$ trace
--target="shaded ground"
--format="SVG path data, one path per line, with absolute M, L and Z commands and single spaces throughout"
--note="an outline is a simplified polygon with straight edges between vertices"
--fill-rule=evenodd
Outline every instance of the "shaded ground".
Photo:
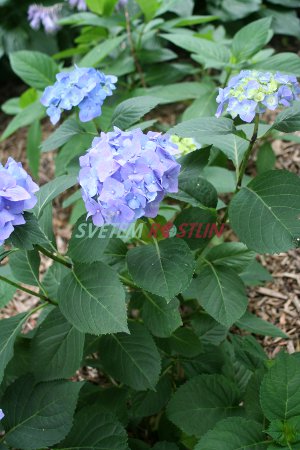
M 257 287 L 249 289 L 250 308 L 252 312 L 264 319 L 277 325 L 288 335 L 290 339 L 263 338 L 262 342 L 269 355 L 273 356 L 284 347 L 291 353 L 300 350 L 300 256 L 299 249 L 283 254 L 260 257 L 261 263 L 273 274 L 274 280 L 262 287 Z M 285 168 L 299 175 L 300 167 L 300 145 L 276 141 L 272 144 L 276 154 L 276 168 Z M 0 161 L 5 161 L 9 155 L 25 164 L 26 130 L 20 130 L 4 142 L 0 143 Z M 59 249 L 64 252 L 66 242 L 70 235 L 70 228 L 67 222 L 67 213 L 61 209 L 61 202 L 56 200 L 53 221 Z M 38 303 L 38 299 L 21 292 L 17 292 L 12 300 L 4 309 L 0 310 L 0 318 L 6 318 L 27 310 Z M 53 172 L 55 153 L 48 153 L 42 155 L 39 183 L 43 184 L 53 178 Z M 8 122 L 7 118 L 2 115 L 0 117 L 0 132 L 2 132 Z M 47 135 L 53 127 L 46 121 L 42 131 Z M 52 263 L 43 257 L 42 262 L 42 272 Z M 35 319 L 34 315 L 26 326 L 27 331 L 34 326 Z M 173 122 L 172 118 L 168 117 L 168 121 Z

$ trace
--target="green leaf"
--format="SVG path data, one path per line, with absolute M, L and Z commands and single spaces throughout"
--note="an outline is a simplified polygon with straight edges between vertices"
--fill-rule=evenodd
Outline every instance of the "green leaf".
M 1 402 L 2 406 L 6 413 L 3 424 L 6 433 L 5 440 L 11 447 L 37 449 L 52 446 L 64 438 L 71 428 L 79 391 L 83 385 L 79 382 L 63 381 L 58 381 L 43 383 L 36 383 L 33 377 L 29 375 L 18 379 L 17 381 L 8 387 Z
M 84 263 L 92 263 L 96 261 L 101 261 L 104 253 L 110 241 L 108 232 L 104 238 L 101 234 L 101 228 L 94 226 L 92 222 L 86 220 L 86 214 L 77 221 L 77 222 L 74 228 L 69 244 L 68 254 L 72 260 Z
M 10 237 L 12 244 L 16 247 L 20 249 L 29 250 L 33 250 L 35 244 L 40 244 L 45 245 L 49 244 L 48 238 L 40 227 L 39 223 L 36 218 L 32 213 L 25 212 L 24 215 L 26 222 L 24 225 L 20 225 L 15 227 L 14 231 Z
M 77 176 L 71 175 L 64 175 L 57 178 L 53 180 L 42 186 L 37 194 L 38 201 L 33 211 L 38 218 L 40 218 L 42 214 L 45 207 L 56 197 L 68 189 L 76 184 L 77 180 Z
M 223 266 L 215 266 L 210 263 L 198 271 L 198 277 L 192 281 L 191 288 L 197 294 L 196 299 L 213 318 L 224 326 L 229 327 L 241 317 L 245 312 L 248 302 L 246 295 L 244 286 L 241 280 L 234 270 L 229 267 Z
M 136 0 L 136 2 L 140 7 L 145 17 L 146 22 L 149 22 L 155 15 L 159 8 L 161 3 L 160 2 L 159 0 Z
M 179 83 L 175 83 L 166 85 L 158 86 L 154 86 L 150 88 L 140 88 L 133 91 L 134 96 L 148 96 L 155 97 L 160 99 L 160 104 L 165 104 L 177 102 L 192 99 L 204 98 L 205 94 L 209 91 L 211 94 L 213 84 L 206 82 L 183 82 Z M 214 90 L 216 95 L 216 87 Z
M 38 177 L 39 166 L 40 158 L 40 146 L 42 135 L 40 123 L 37 119 L 37 121 L 33 122 L 30 127 L 28 131 L 26 149 L 26 154 L 29 162 L 29 166 L 34 177 Z
M 43 53 L 24 50 L 16 52 L 10 54 L 10 63 L 13 70 L 26 84 L 39 90 L 41 90 L 54 83 L 56 75 L 59 71 L 58 67 L 51 57 Z
M 174 194 L 169 194 L 170 197 L 174 198 L 187 203 L 193 206 L 203 208 L 214 208 L 217 206 L 218 198 L 217 192 L 213 185 L 204 178 L 199 174 L 193 177 L 187 177 L 183 170 L 179 176 L 179 186 L 178 193 Z M 212 217 L 212 222 L 216 222 L 215 221 Z M 201 212 L 198 213 L 201 215 Z
M 65 318 L 80 331 L 97 335 L 122 331 L 128 332 L 125 299 L 125 293 L 115 271 L 101 262 L 96 262 L 90 265 L 84 264 L 75 265 L 73 271 L 66 276 L 62 281 L 58 291 L 59 306 Z
M 295 416 L 300 415 L 300 371 L 299 360 L 292 355 L 285 354 L 283 353 L 273 364 L 264 378 L 261 386 L 260 395 L 260 400 L 263 411 L 268 420 L 272 421 L 278 419 L 283 420 L 287 420 Z
M 9 361 L 12 359 L 14 351 L 14 344 L 23 324 L 27 317 L 25 313 L 24 313 L 5 319 L 0 320 L 0 337 L 1 341 L 0 358 L 0 383 L 2 382 L 4 371 Z
M 296 102 L 292 107 L 284 109 L 276 118 L 272 127 L 272 129 L 274 129 L 287 133 L 297 131 L 300 129 L 300 105 Z
M 198 375 L 187 382 L 179 388 L 172 398 L 167 408 L 167 415 L 170 420 L 185 433 L 199 437 L 209 430 L 219 421 L 227 417 L 234 416 L 240 413 L 241 409 L 239 406 L 239 393 L 234 384 L 222 375 Z
M 267 43 L 271 37 L 269 33 L 271 24 L 271 18 L 265 18 L 254 21 L 240 29 L 235 35 L 232 42 L 232 52 L 238 62 L 247 60 L 264 47 Z
M 105 15 L 103 16 L 110 15 L 112 12 L 117 2 L 117 0 L 87 0 L 87 5 L 90 10 L 100 15 Z
M 262 426 L 253 420 L 248 420 L 244 418 L 228 418 L 218 423 L 214 428 L 204 435 L 195 448 L 195 450 L 266 450 L 268 443 L 262 430 Z
M 220 69 L 229 63 L 230 57 L 230 53 L 227 47 L 219 43 L 217 43 L 198 37 L 182 33 L 178 34 L 166 34 L 162 35 L 163 38 L 184 49 L 188 51 L 197 54 L 192 58 L 204 65 L 205 68 L 213 68 Z
M 127 259 L 128 269 L 135 283 L 140 287 L 147 290 L 152 293 L 164 297 L 170 301 L 173 297 L 187 288 L 191 281 L 194 270 L 194 259 L 186 243 L 179 239 L 169 239 L 157 243 L 156 240 L 154 245 L 140 246 L 130 250 L 127 254 Z
M 112 125 L 118 127 L 122 129 L 126 129 L 128 128 L 139 120 L 146 114 L 160 103 L 160 99 L 156 97 L 146 96 L 142 96 L 140 97 L 135 97 L 124 101 L 117 106 L 114 112 L 112 119 Z
M 276 160 L 276 156 L 273 150 L 271 143 L 267 142 L 266 141 L 259 149 L 257 155 L 256 163 L 258 174 L 260 174 L 269 170 L 273 170 L 275 166 Z
M 276 420 L 271 422 L 267 432 L 276 442 L 282 446 L 287 445 L 291 448 L 294 448 L 293 444 L 298 442 L 300 446 L 300 416 L 295 416 L 288 420 L 284 421 Z
M 75 416 L 73 426 L 69 434 L 64 441 L 55 447 L 64 450 L 105 450 L 109 449 L 118 450 L 128 450 L 127 441 L 127 434 L 125 430 L 113 414 L 104 411 L 97 405 L 93 405 L 95 406 L 82 408 Z
M 141 291 L 140 293 L 136 293 L 134 297 L 134 301 L 138 301 L 142 305 L 141 310 L 141 316 L 145 324 L 154 336 L 161 337 L 169 337 L 176 329 L 182 325 L 181 317 L 179 311 L 179 302 L 175 297 L 168 304 L 165 299 L 156 295 L 151 294 L 145 291 Z
M 271 71 L 275 72 L 278 71 L 291 75 L 292 74 L 296 76 L 300 76 L 300 57 L 295 53 L 283 52 L 265 59 L 253 65 L 253 68 L 260 70 Z
M 258 176 L 245 187 L 243 187 L 230 203 L 229 212 L 230 224 L 242 242 L 243 242 L 251 249 L 261 253 L 274 253 L 284 252 L 297 246 L 297 240 L 300 236 L 300 223 L 299 219 L 300 207 L 299 199 L 300 195 L 300 180 L 298 176 L 283 170 L 276 170 L 266 172 Z
M 11 286 L 4 282 L 0 280 L 0 308 L 4 308 L 7 304 L 7 303 L 11 301 L 16 291 L 16 288 L 12 286 Z M 0 275 L 2 275 L 2 271 L 0 271 Z
M 96 67 L 99 63 L 122 43 L 125 38 L 125 34 L 118 37 L 107 39 L 103 42 L 97 45 L 84 56 L 81 60 L 78 65 L 81 67 Z
M 213 211 L 200 209 L 200 208 L 191 207 L 184 210 L 178 214 L 174 222 L 176 229 L 177 237 L 185 241 L 192 250 L 204 248 L 216 233 L 213 232 L 212 226 L 216 224 L 216 213 Z M 216 229 L 218 231 L 217 226 Z
M 178 450 L 178 446 L 176 444 L 169 442 L 163 441 L 165 442 L 158 442 L 154 445 L 152 449 L 155 450 Z
M 249 141 L 238 136 L 233 134 L 227 134 L 226 136 L 222 135 L 208 136 L 200 141 L 203 143 L 208 143 L 213 145 L 220 149 L 233 163 L 236 168 L 239 167 L 249 145 Z
M 172 384 L 170 378 L 164 375 L 160 380 L 156 386 L 155 391 L 135 392 L 132 397 L 131 401 L 131 405 L 130 414 L 133 418 L 139 418 L 148 417 L 158 413 L 163 409 L 170 398 L 172 393 Z
M 208 344 L 219 345 L 223 341 L 224 341 L 227 335 L 228 331 L 227 327 L 225 327 L 217 322 L 213 318 L 203 311 L 192 317 L 191 324 L 193 329 L 199 338 L 203 345 Z
M 156 385 L 159 377 L 161 366 L 160 356 L 157 349 L 154 341 L 150 334 L 144 326 L 138 323 L 131 323 L 129 327 L 130 334 L 121 333 L 113 335 L 103 336 L 100 341 L 100 350 L 101 358 L 104 368 L 111 376 L 133 388 L 135 390 L 144 390 L 148 389 L 155 390 Z
M 47 294 L 47 296 L 53 300 L 57 300 L 57 295 L 58 289 L 63 278 L 69 273 L 69 269 L 65 266 L 60 263 L 56 262 L 54 262 L 47 271 L 43 279 L 42 283 L 45 290 Z
M 247 311 L 236 323 L 236 326 L 252 333 L 261 335 L 266 336 L 288 338 L 286 334 L 274 325 L 273 324 L 263 320 L 261 318 L 254 315 Z
M 256 256 L 255 252 L 249 250 L 243 243 L 237 242 L 227 242 L 215 246 L 210 249 L 205 255 L 205 259 L 211 262 L 215 265 L 220 265 L 233 268 L 235 270 L 239 273 L 244 270 L 255 257 Z
M 195 332 L 189 328 L 182 327 L 177 329 L 167 341 L 166 343 L 168 348 L 170 352 L 174 352 L 187 358 L 193 358 L 200 354 L 203 350 L 201 342 Z M 164 346 L 164 340 L 163 343 Z
M 69 118 L 61 125 L 43 142 L 42 147 L 42 152 L 46 152 L 51 151 L 57 149 L 69 141 L 73 136 L 77 136 L 79 134 L 83 134 L 84 130 L 78 123 L 74 118 Z
M 215 85 L 208 85 L 202 95 L 198 96 L 194 102 L 186 109 L 182 117 L 183 121 L 186 121 L 198 117 L 209 116 L 213 116 L 216 111 L 216 90 Z
M 1 137 L 1 141 L 5 140 L 20 128 L 26 127 L 31 124 L 37 120 L 39 120 L 45 116 L 45 108 L 41 105 L 39 101 L 31 104 L 21 111 L 13 118 L 5 129 Z
M 21 251 L 13 253 L 10 257 L 10 264 L 11 270 L 15 278 L 22 282 L 26 284 L 35 286 L 39 286 L 39 276 L 40 258 L 39 254 L 37 250 L 33 250 L 31 251 Z
M 31 362 L 32 370 L 37 381 L 46 381 L 64 378 L 68 378 L 74 375 L 76 371 L 80 366 L 81 360 L 83 355 L 84 335 L 71 325 L 60 312 L 58 308 L 55 308 L 40 325 L 31 343 Z
M 224 136 L 234 132 L 235 128 L 232 120 L 226 118 L 204 117 L 200 117 L 200 118 L 188 120 L 177 125 L 169 130 L 169 134 L 176 134 L 182 137 L 186 137 L 193 138 L 198 142 L 202 143 L 205 142 L 210 144 L 210 139 L 216 137 L 217 135 L 223 138 Z

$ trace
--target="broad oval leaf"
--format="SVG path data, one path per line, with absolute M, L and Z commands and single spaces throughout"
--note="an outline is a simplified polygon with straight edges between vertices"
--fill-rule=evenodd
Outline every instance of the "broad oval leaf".
M 187 382 L 178 389 L 169 403 L 167 409 L 167 415 L 169 419 L 185 433 L 199 437 L 209 430 L 221 419 L 239 414 L 241 410 L 239 406 L 239 393 L 234 384 L 222 375 L 198 375 Z
M 127 254 L 127 259 L 128 269 L 134 281 L 137 285 L 154 294 L 164 297 L 170 301 L 173 297 L 187 288 L 191 281 L 194 270 L 194 258 L 186 243 L 179 239 L 169 239 L 159 242 L 155 241 L 154 245 L 140 246 L 130 250 Z
M 75 416 L 73 426 L 69 434 L 64 441 L 56 447 L 62 450 L 102 450 L 106 449 L 121 450 L 128 450 L 127 441 L 127 434 L 125 430 L 113 414 L 109 412 L 103 411 L 99 405 L 84 407 Z
M 248 420 L 244 418 L 229 418 L 221 421 L 211 430 L 207 432 L 196 446 L 194 450 L 266 450 L 268 443 L 262 429 L 261 425 L 253 420 Z
M 260 253 L 275 253 L 284 252 L 292 248 L 297 247 L 297 243 L 300 238 L 300 222 L 299 218 L 300 210 L 300 178 L 296 175 L 283 170 L 276 170 L 266 172 L 258 176 L 246 186 L 242 188 L 238 194 L 234 197 L 230 204 L 229 211 L 230 224 L 242 242 L 246 244 L 249 249 L 254 250 Z
M 260 400 L 263 411 L 268 420 L 272 421 L 278 419 L 284 421 L 290 419 L 291 417 L 300 415 L 300 371 L 299 360 L 293 355 L 281 354 L 271 367 L 265 376 L 260 389 Z
M 130 334 L 121 333 L 102 337 L 100 341 L 100 357 L 105 369 L 115 378 L 132 387 L 133 389 L 142 391 L 149 389 L 155 390 L 155 387 L 158 381 L 161 367 L 161 363 L 160 356 L 154 341 L 147 329 L 142 325 L 138 323 L 131 323 L 129 327 Z
M 2 399 L 1 405 L 6 413 L 3 424 L 6 433 L 5 440 L 10 446 L 18 448 L 37 449 L 47 447 L 57 443 L 65 437 L 71 428 L 79 391 L 82 387 L 82 383 L 67 381 L 58 381 L 43 383 L 37 383 L 31 375 L 28 375 L 19 379 L 8 387 Z
M 270 29 L 271 22 L 271 18 L 264 18 L 252 22 L 239 30 L 235 35 L 232 42 L 232 53 L 236 58 L 238 62 L 241 61 L 247 60 L 265 46 L 272 35 L 269 33 Z
M 72 325 L 65 318 L 61 313 L 58 308 L 54 308 L 39 327 L 31 342 L 31 362 L 32 370 L 37 381 L 46 381 L 72 377 L 80 366 L 83 354 L 84 340 L 85 336 Z
M 146 114 L 154 108 L 160 103 L 160 98 L 151 96 L 141 96 L 128 99 L 119 104 L 116 108 L 113 115 L 112 120 L 112 125 L 118 127 L 125 130 L 137 122 Z
M 26 314 L 22 313 L 7 319 L 2 319 L 0 322 L 0 338 L 1 342 L 0 357 L 0 383 L 2 382 L 4 371 L 8 363 L 13 356 L 14 352 L 14 347 L 15 341 L 17 337 L 26 318 Z
M 59 71 L 59 69 L 57 65 L 51 57 L 41 52 L 22 50 L 10 54 L 10 62 L 13 70 L 22 80 L 30 86 L 35 88 L 41 90 L 54 83 L 56 75 Z
M 196 299 L 213 318 L 224 326 L 229 327 L 241 317 L 245 313 L 248 302 L 243 283 L 235 271 L 229 267 L 219 266 L 215 266 L 210 263 L 198 271 L 198 277 L 193 280 L 190 288 L 195 295 Z
M 128 332 L 125 298 L 125 292 L 114 270 L 101 262 L 96 262 L 92 264 L 81 264 L 75 265 L 74 269 L 62 281 L 58 293 L 59 306 L 61 311 L 68 321 L 81 331 L 85 333 L 89 333 L 98 335 L 123 331 Z

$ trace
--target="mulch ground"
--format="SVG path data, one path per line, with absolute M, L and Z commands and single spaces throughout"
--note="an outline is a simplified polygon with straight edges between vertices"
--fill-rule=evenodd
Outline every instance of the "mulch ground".
M 283 347 L 290 353 L 300 350 L 300 253 L 298 249 L 284 254 L 259 256 L 260 261 L 270 272 L 273 276 L 273 281 L 263 286 L 250 288 L 248 292 L 251 311 L 261 318 L 278 326 L 288 335 L 290 339 L 272 338 L 267 337 L 260 339 L 268 354 L 274 357 Z M 300 145 L 278 141 L 274 141 L 273 146 L 276 156 L 276 167 L 280 169 L 284 168 L 297 174 L 300 170 Z M 26 146 L 26 130 L 19 131 L 5 141 L 0 144 L 0 161 L 5 161 L 9 155 L 23 162 L 26 168 L 25 150 Z M 64 250 L 71 231 L 68 223 L 68 212 L 61 209 L 61 201 L 55 201 L 53 222 L 59 249 Z M 38 303 L 37 299 L 22 292 L 18 291 L 10 303 L 0 311 L 0 318 L 6 318 L 29 309 Z M 38 183 L 43 184 L 54 177 L 54 163 L 55 153 L 42 154 L 41 166 Z M 3 131 L 9 120 L 6 115 L 0 114 L 0 132 Z M 53 129 L 48 121 L 44 121 L 43 132 L 46 136 Z M 51 263 L 47 258 L 42 258 L 42 273 Z M 35 321 L 34 315 L 26 326 L 25 332 L 33 328 Z M 163 120 L 166 120 L 165 111 Z M 0 104 L 2 99 L 0 91 Z M 7 88 L 4 93 L 7 95 Z

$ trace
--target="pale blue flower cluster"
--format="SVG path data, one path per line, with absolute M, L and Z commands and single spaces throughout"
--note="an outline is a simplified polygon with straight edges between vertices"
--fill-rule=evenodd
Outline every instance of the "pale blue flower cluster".
M 180 170 L 180 166 L 173 156 L 177 149 L 177 145 L 171 142 L 168 135 L 163 136 L 159 133 L 149 132 L 145 134 L 139 129 L 125 132 L 115 127 L 114 132 L 102 133 L 100 137 L 93 140 L 92 146 L 85 155 L 80 158 L 80 167 L 79 182 L 82 188 L 82 194 L 88 214 L 96 226 L 101 226 L 105 224 L 116 224 L 120 226 L 128 225 L 143 216 L 154 217 L 158 214 L 159 204 L 168 192 L 173 193 L 178 192 L 178 177 Z
M 93 68 L 80 68 L 76 67 L 72 72 L 63 72 L 56 75 L 57 80 L 54 85 L 46 88 L 41 98 L 41 103 L 47 107 L 47 112 L 53 125 L 56 124 L 59 120 L 63 110 L 70 110 L 74 107 L 79 106 L 79 119 L 83 122 L 87 122 L 101 115 L 102 112 L 101 107 L 106 97 L 111 95 L 117 81 L 116 77 L 111 75 L 107 75 Z
M 85 1 L 86 0 L 67 0 L 69 1 L 69 5 L 74 8 L 76 7 L 78 10 L 85 11 L 87 10 L 87 5 Z
M 227 87 L 219 89 L 219 94 L 216 100 L 219 105 L 216 115 L 218 118 L 225 109 L 234 118 L 238 116 L 245 122 L 252 122 L 256 113 L 264 113 L 266 109 L 273 110 L 280 106 L 290 106 L 294 100 L 298 100 L 300 92 L 299 84 L 295 76 L 282 74 L 278 72 L 274 74 L 267 72 L 267 73 L 254 70 L 243 70 L 236 76 L 230 79 Z
M 1 421 L 4 417 L 5 416 L 2 409 L 0 409 L 0 419 Z
M 61 28 L 58 24 L 59 17 L 59 13 L 62 9 L 62 5 L 58 4 L 51 6 L 46 6 L 33 4 L 29 6 L 28 13 L 28 20 L 30 25 L 32 29 L 37 30 L 41 28 L 41 26 L 44 28 L 46 33 L 51 34 L 56 32 Z
M 24 224 L 25 220 L 23 214 L 25 210 L 33 209 L 37 201 L 35 194 L 39 189 L 37 185 L 23 168 L 21 163 L 16 162 L 13 158 L 9 158 L 5 166 L 0 163 L 0 246 L 12 234 L 15 226 Z

